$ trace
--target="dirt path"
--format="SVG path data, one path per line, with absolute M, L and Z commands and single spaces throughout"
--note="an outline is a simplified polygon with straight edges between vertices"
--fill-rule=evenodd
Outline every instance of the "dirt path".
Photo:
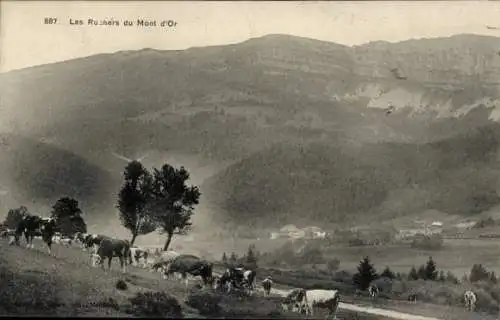
M 341 302 L 339 305 L 339 309 L 343 309 L 351 311 L 359 312 L 387 317 L 394 319 L 411 320 L 442 320 L 442 319 L 431 317 L 427 317 L 405 313 L 389 310 L 377 308 L 370 307 L 360 306 L 354 304 L 344 303 Z M 273 289 L 273 292 L 281 296 L 285 296 L 291 291 L 289 290 L 277 289 Z

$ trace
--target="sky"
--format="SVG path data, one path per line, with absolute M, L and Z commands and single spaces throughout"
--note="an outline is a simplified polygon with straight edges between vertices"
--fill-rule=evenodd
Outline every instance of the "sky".
M 466 33 L 500 36 L 500 1 L 438 1 L 418 2 L 409 1 L 331 2 L 300 1 L 288 2 L 231 2 L 161 1 L 147 2 L 119 1 L 59 1 L 55 2 L 33 1 L 0 1 L 0 72 L 97 54 L 146 48 L 165 50 L 176 50 L 199 46 L 220 45 L 240 42 L 268 34 L 287 34 L 335 42 L 347 45 L 356 45 L 379 40 L 394 42 L 415 38 L 431 38 Z M 154 27 L 122 26 L 125 20 L 147 19 L 160 21 L 173 20 L 178 23 L 175 27 Z M 120 26 L 87 26 L 89 17 L 96 20 L 111 19 L 120 20 Z M 58 18 L 57 24 L 43 24 L 46 17 Z M 84 25 L 70 25 L 70 20 L 83 20 Z M 498 31 L 487 29 L 486 25 L 499 27 Z

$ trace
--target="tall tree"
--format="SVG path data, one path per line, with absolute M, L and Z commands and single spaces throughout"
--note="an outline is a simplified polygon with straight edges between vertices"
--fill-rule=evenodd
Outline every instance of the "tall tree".
M 245 257 L 245 264 L 246 264 L 248 268 L 253 268 L 253 269 L 257 268 L 257 262 L 256 249 L 255 245 L 251 244 L 248 249 L 247 255 Z
M 11 209 L 9 210 L 6 218 L 3 223 L 7 228 L 11 229 L 15 229 L 24 216 L 29 215 L 28 209 L 26 207 L 22 206 L 20 207 L 15 209 Z
M 87 228 L 86 224 L 82 216 L 82 211 L 79 207 L 79 203 L 76 199 L 69 197 L 62 197 L 56 201 L 52 208 L 51 217 L 55 219 L 57 229 L 65 235 L 72 235 L 77 232 L 86 232 Z
M 416 268 L 414 267 L 416 266 L 412 266 L 412 267 L 408 275 L 408 280 L 418 280 L 419 276 L 419 275 Z
M 118 197 L 117 207 L 122 225 L 130 231 L 132 235 L 131 242 L 132 246 L 138 236 L 153 232 L 156 228 L 154 221 L 153 221 L 145 210 L 148 200 L 151 196 L 153 182 L 151 175 L 143 166 L 140 162 L 134 160 L 128 163 L 124 171 L 123 176 L 125 181 L 120 190 Z
M 51 213 L 51 217 L 58 220 L 64 217 L 71 217 L 80 216 L 82 212 L 80 208 L 79 209 L 79 204 L 77 200 L 70 197 L 63 197 L 58 199 L 54 205 L 53 205 Z
M 360 263 L 357 269 L 357 273 L 353 277 L 353 281 L 358 288 L 362 290 L 366 290 L 369 286 L 372 281 L 378 278 L 378 276 L 374 267 L 371 263 L 368 257 L 365 257 Z
M 150 215 L 158 224 L 162 231 L 166 233 L 167 237 L 163 250 L 167 251 L 174 234 L 184 234 L 190 230 L 192 224 L 191 219 L 194 212 L 194 207 L 198 204 L 201 194 L 197 186 L 187 186 L 186 183 L 189 178 L 189 172 L 183 167 L 177 169 L 168 164 L 164 164 L 160 170 L 153 168 L 153 176 L 150 196 L 147 202 L 147 209 Z
M 388 266 L 386 266 L 386 267 L 380 275 L 381 277 L 385 277 L 391 279 L 395 279 L 396 277 L 396 276 Z
M 432 258 L 433 257 L 429 257 L 425 267 L 425 280 L 433 280 L 433 281 L 437 280 L 438 276 L 438 271 L 436 267 L 436 264 Z

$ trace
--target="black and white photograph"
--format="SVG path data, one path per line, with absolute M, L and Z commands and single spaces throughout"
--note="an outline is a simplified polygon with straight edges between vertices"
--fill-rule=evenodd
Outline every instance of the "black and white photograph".
M 139 317 L 217 319 L 458 320 L 498 320 L 500 315 L 500 1 L 0 1 L 0 316 L 87 317 Z

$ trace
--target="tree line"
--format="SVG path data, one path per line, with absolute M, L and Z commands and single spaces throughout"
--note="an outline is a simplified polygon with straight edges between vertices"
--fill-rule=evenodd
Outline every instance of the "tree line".
M 163 250 L 168 250 L 174 234 L 185 234 L 191 229 L 192 223 L 191 219 L 194 213 L 195 206 L 199 204 L 201 193 L 197 186 L 187 185 L 190 174 L 183 166 L 177 168 L 165 163 L 160 169 L 154 168 L 149 172 L 139 161 L 131 161 L 126 166 L 123 173 L 123 183 L 119 191 L 116 207 L 119 212 L 119 217 L 122 225 L 131 232 L 131 245 L 133 245 L 137 237 L 157 231 L 167 235 Z M 87 227 L 77 200 L 70 197 L 61 197 L 52 207 L 50 215 L 55 219 L 58 230 L 65 236 L 72 236 L 77 232 L 87 232 Z M 23 217 L 30 214 L 25 206 L 9 210 L 3 226 L 11 229 L 15 229 Z

